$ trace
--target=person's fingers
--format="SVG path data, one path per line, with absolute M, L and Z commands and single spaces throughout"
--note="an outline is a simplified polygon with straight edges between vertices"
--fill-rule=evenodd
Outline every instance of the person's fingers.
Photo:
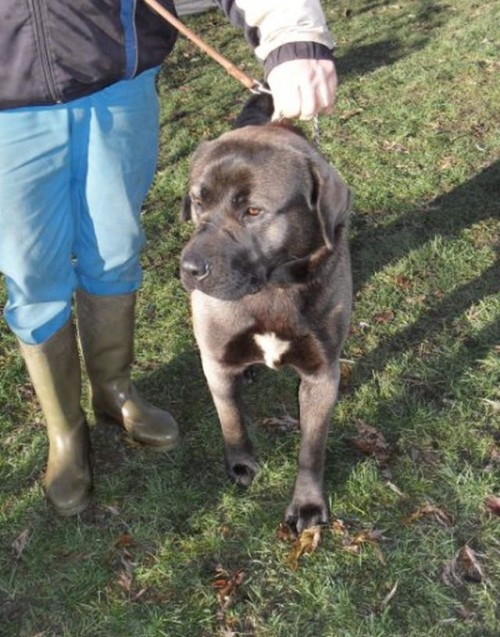
M 274 104 L 274 112 L 273 119 L 280 119 L 285 118 L 292 119 L 300 116 L 301 110 L 301 98 L 300 85 L 290 79 L 290 75 L 285 63 L 276 67 L 271 72 L 268 79 L 269 85 L 272 92 Z
M 336 95 L 337 80 L 334 63 L 328 60 L 306 60 L 300 59 L 283 63 L 274 68 L 269 75 L 268 82 L 273 95 L 275 106 L 275 113 L 272 119 L 287 118 L 294 118 L 309 119 L 320 113 L 332 113 Z

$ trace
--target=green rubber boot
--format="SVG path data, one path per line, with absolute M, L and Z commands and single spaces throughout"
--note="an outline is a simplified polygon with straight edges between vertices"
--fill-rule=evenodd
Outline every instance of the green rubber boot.
M 78 327 L 82 349 L 91 386 L 93 407 L 97 418 L 106 417 L 120 423 L 135 441 L 159 451 L 171 450 L 178 445 L 180 439 L 178 425 L 169 413 L 154 406 L 142 399 L 131 380 L 131 367 L 133 360 L 133 347 L 136 294 L 106 296 L 94 295 L 78 290 L 76 294 Z
M 49 444 L 49 451 L 45 482 L 45 490 L 48 499 L 60 514 L 66 516 L 78 514 L 86 508 L 90 501 L 90 494 L 92 487 L 92 478 L 89 457 L 90 444 L 87 424 L 80 405 L 81 391 L 81 374 L 74 324 L 70 321 L 43 344 L 31 345 L 19 341 L 19 346 L 46 421 Z

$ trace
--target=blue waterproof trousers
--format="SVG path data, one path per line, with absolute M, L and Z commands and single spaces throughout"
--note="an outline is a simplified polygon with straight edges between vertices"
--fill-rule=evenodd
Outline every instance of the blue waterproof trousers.
M 128 294 L 138 289 L 142 278 L 139 254 L 144 241 L 140 221 L 141 206 L 153 179 L 157 159 L 159 114 L 155 82 L 156 70 L 149 70 L 132 80 L 122 81 L 99 92 L 63 105 L 22 108 L 0 111 L 0 271 L 5 277 L 8 298 L 4 313 L 8 325 L 21 341 L 30 344 L 43 343 L 69 320 L 74 289 L 80 288 L 93 295 Z

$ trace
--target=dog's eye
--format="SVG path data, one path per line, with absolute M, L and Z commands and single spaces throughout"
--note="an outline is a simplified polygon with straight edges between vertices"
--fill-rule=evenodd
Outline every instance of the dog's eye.
M 249 207 L 246 211 L 246 213 L 248 216 L 255 217 L 259 216 L 261 214 L 262 210 L 258 208 L 253 207 Z

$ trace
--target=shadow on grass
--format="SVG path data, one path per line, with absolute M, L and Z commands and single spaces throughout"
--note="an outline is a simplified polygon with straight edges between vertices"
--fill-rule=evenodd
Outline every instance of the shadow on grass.
M 356 291 L 360 290 L 370 277 L 390 263 L 397 261 L 437 236 L 447 239 L 455 238 L 466 228 L 480 221 L 500 217 L 500 162 L 495 162 L 469 181 L 459 186 L 449 193 L 439 197 L 419 209 L 403 215 L 390 224 L 377 227 L 370 226 L 370 220 L 359 216 L 353 218 L 353 228 L 355 236 L 351 244 L 353 260 L 353 278 Z
M 419 345 L 425 340 L 431 341 L 444 329 L 456 335 L 458 348 L 447 354 L 437 352 L 429 357 L 422 399 L 442 403 L 442 399 L 453 394 L 453 388 L 468 370 L 478 366 L 479 362 L 498 341 L 500 330 L 500 321 L 493 321 L 476 334 L 462 339 L 453 323 L 469 309 L 486 297 L 500 293 L 500 262 L 498 259 L 478 277 L 445 295 L 414 323 L 395 334 L 386 338 L 373 350 L 358 360 L 352 372 L 350 391 L 354 391 L 399 355 L 407 351 L 414 351 L 416 357 Z M 403 216 L 388 226 L 377 228 L 361 227 L 353 245 L 354 280 L 357 290 L 374 274 L 389 264 L 403 258 L 411 251 L 419 248 L 436 237 L 448 240 L 458 237 L 464 230 L 482 221 L 500 218 L 500 162 L 496 162 L 466 183 L 458 187 L 446 195 L 438 197 L 424 210 L 418 210 Z M 397 406 L 381 402 L 380 413 L 397 411 Z
M 432 31 L 444 25 L 448 7 L 427 2 L 423 2 L 421 8 L 411 15 L 404 11 L 395 15 L 392 20 L 388 20 L 390 36 L 381 40 L 367 44 L 354 44 L 336 58 L 336 64 L 338 75 L 341 81 L 346 78 L 368 74 L 379 68 L 391 65 L 425 47 L 432 35 Z M 392 2 L 375 2 L 353 10 L 350 15 L 355 15 L 372 11 L 377 8 L 393 4 Z M 409 24 L 401 24 L 402 20 L 409 21 Z

